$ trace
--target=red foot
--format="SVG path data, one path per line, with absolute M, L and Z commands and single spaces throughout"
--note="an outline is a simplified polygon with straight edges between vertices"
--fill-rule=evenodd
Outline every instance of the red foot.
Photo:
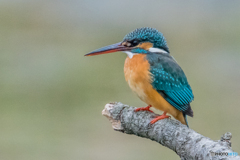
M 171 117 L 169 116 L 167 116 L 165 111 L 163 114 L 157 117 L 150 122 L 152 124 L 153 124 L 159 120 Z
M 139 111 L 143 111 L 146 110 L 153 113 L 154 112 L 150 110 L 150 107 L 153 107 L 150 105 L 146 107 L 143 107 L 135 109 L 135 112 Z

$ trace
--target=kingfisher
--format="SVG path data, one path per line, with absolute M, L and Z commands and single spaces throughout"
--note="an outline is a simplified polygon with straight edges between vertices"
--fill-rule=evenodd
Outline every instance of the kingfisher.
M 171 115 L 182 123 L 188 126 L 187 115 L 193 118 L 193 112 L 190 105 L 194 98 L 191 88 L 183 71 L 175 59 L 170 54 L 170 52 L 163 34 L 156 29 L 147 27 L 139 28 L 127 34 L 121 42 L 104 47 L 93 51 L 84 56 L 90 56 L 103 54 L 121 51 L 126 53 L 127 55 L 124 66 L 124 72 L 125 78 L 128 84 L 141 100 L 149 106 L 135 109 L 136 112 L 146 110 L 152 112 L 151 107 L 153 107 L 164 112 L 163 114 L 154 118 L 150 123 L 153 124 L 159 120 L 171 117 L 167 115 L 167 113 Z

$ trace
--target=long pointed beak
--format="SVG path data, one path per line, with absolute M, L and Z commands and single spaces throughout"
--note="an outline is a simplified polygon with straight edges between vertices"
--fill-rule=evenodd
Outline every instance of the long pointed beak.
M 93 51 L 89 53 L 84 55 L 85 56 L 91 56 L 103 54 L 116 52 L 121 51 L 127 51 L 131 49 L 128 47 L 123 46 L 122 47 L 121 42 L 107 46 L 101 48 Z

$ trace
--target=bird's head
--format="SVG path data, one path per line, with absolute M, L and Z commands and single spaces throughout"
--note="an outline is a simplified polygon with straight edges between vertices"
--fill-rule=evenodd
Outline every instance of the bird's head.
M 150 52 L 160 52 L 169 53 L 169 49 L 168 49 L 166 41 L 162 33 L 161 33 L 157 30 L 153 28 L 143 27 L 145 28 L 139 28 L 131 32 L 124 37 L 123 41 L 118 43 L 101 48 L 87 54 L 84 56 L 90 56 L 102 54 L 111 53 L 119 51 L 122 51 L 126 53 L 131 58 L 136 54 L 147 54 Z

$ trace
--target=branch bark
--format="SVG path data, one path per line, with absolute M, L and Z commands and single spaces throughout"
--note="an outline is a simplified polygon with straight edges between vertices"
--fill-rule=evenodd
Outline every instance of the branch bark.
M 223 159 L 230 160 L 240 159 L 240 157 L 236 155 L 237 153 L 232 150 L 231 145 L 231 141 L 232 136 L 230 132 L 225 133 L 221 138 L 221 140 L 215 141 L 198 133 L 177 121 L 172 119 L 164 119 L 159 121 L 152 125 L 151 126 L 150 122 L 153 118 L 157 116 L 157 114 L 145 111 L 134 112 L 135 107 L 128 106 L 118 102 L 107 104 L 102 112 L 103 115 L 107 117 L 110 121 L 114 130 L 122 132 L 128 134 L 134 134 L 134 135 L 150 139 L 157 142 L 166 147 L 172 150 L 178 154 L 182 160 L 190 160 L 194 159 L 209 160 Z

